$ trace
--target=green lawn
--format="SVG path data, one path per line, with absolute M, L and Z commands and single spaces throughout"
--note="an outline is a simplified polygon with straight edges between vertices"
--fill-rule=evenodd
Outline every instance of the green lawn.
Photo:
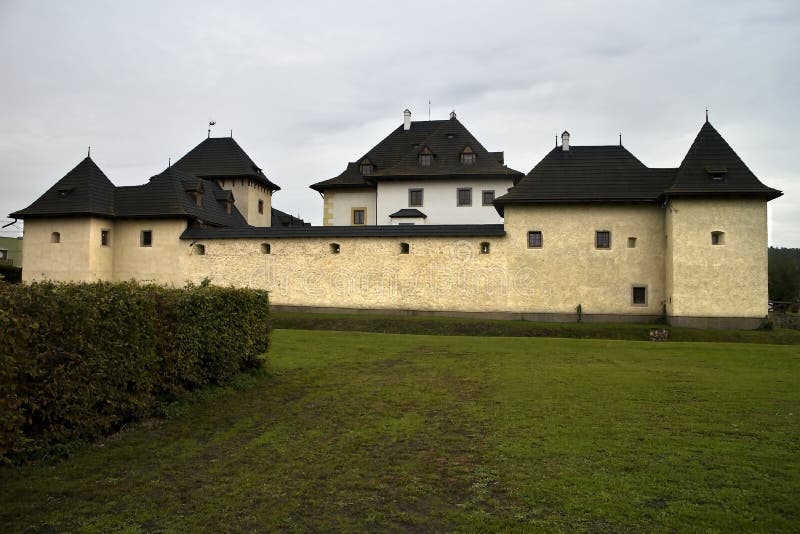
M 276 330 L 269 376 L 242 377 L 237 386 L 205 394 L 175 407 L 169 419 L 142 423 L 56 464 L 0 469 L 0 522 L 3 531 L 283 531 L 663 531 L 791 531 L 800 528 L 800 358 L 798 346 L 515 338 L 448 337 L 342 332 Z

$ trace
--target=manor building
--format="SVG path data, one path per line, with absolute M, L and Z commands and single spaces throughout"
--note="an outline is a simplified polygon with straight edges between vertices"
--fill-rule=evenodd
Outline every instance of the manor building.
M 754 328 L 767 313 L 767 202 L 782 193 L 762 184 L 707 120 L 678 167 L 649 169 L 623 146 L 572 146 L 569 133 L 526 176 L 505 167 L 501 153 L 488 152 L 452 114 L 449 120 L 412 122 L 408 113 L 403 124 L 338 176 L 311 186 L 324 195 L 324 225 L 315 227 L 271 208 L 272 195 L 279 189 L 231 138 L 207 138 L 176 163 L 141 186 L 116 187 L 88 157 L 28 207 L 10 215 L 25 220 L 23 280 L 136 280 L 177 285 L 209 278 L 213 283 L 269 289 L 273 305 L 299 309 L 461 314 L 538 320 L 651 321 L 664 318 L 677 325 Z M 481 198 L 493 191 L 491 206 Z
M 460 224 L 500 224 L 503 220 L 494 209 L 494 198 L 503 194 L 524 175 L 505 166 L 503 152 L 488 152 L 451 112 L 449 120 L 411 121 L 411 113 L 407 108 L 404 112 L 404 122 L 364 155 L 349 163 L 344 171 L 336 177 L 310 185 L 324 197 L 323 222 L 325 226 L 363 225 Z

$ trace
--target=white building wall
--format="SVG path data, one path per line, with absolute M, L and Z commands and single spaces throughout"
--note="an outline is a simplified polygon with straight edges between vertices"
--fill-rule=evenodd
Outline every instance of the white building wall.
M 393 220 L 388 216 L 403 208 L 410 208 L 408 189 L 423 188 L 423 206 L 415 207 L 427 215 L 426 224 L 502 224 L 503 220 L 492 205 L 482 206 L 482 191 L 487 190 L 495 190 L 495 197 L 503 196 L 513 184 L 511 179 L 477 179 L 455 179 L 379 182 L 377 190 L 378 206 L 378 224 L 382 225 L 397 224 L 397 220 Z M 472 188 L 472 206 L 457 206 L 457 192 L 458 188 Z

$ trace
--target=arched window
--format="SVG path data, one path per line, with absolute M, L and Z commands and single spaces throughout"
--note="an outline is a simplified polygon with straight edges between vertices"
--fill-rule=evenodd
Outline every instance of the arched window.
M 60 232 L 52 232 L 50 240 L 51 243 L 60 243 L 61 239 Z
M 261 253 L 264 254 L 271 254 L 271 245 L 268 243 L 262 243 L 260 247 Z

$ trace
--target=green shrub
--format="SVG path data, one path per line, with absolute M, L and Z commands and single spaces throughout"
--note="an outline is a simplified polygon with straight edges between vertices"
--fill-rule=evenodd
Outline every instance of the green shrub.
M 68 441 L 85 440 L 114 431 L 126 422 L 155 414 L 160 404 L 202 385 L 225 383 L 241 371 L 260 366 L 259 355 L 268 350 L 270 326 L 267 292 L 206 286 L 172 289 L 128 283 L 59 284 L 46 282 L 27 285 L 0 284 L 0 460 L 21 454 L 30 454 Z

